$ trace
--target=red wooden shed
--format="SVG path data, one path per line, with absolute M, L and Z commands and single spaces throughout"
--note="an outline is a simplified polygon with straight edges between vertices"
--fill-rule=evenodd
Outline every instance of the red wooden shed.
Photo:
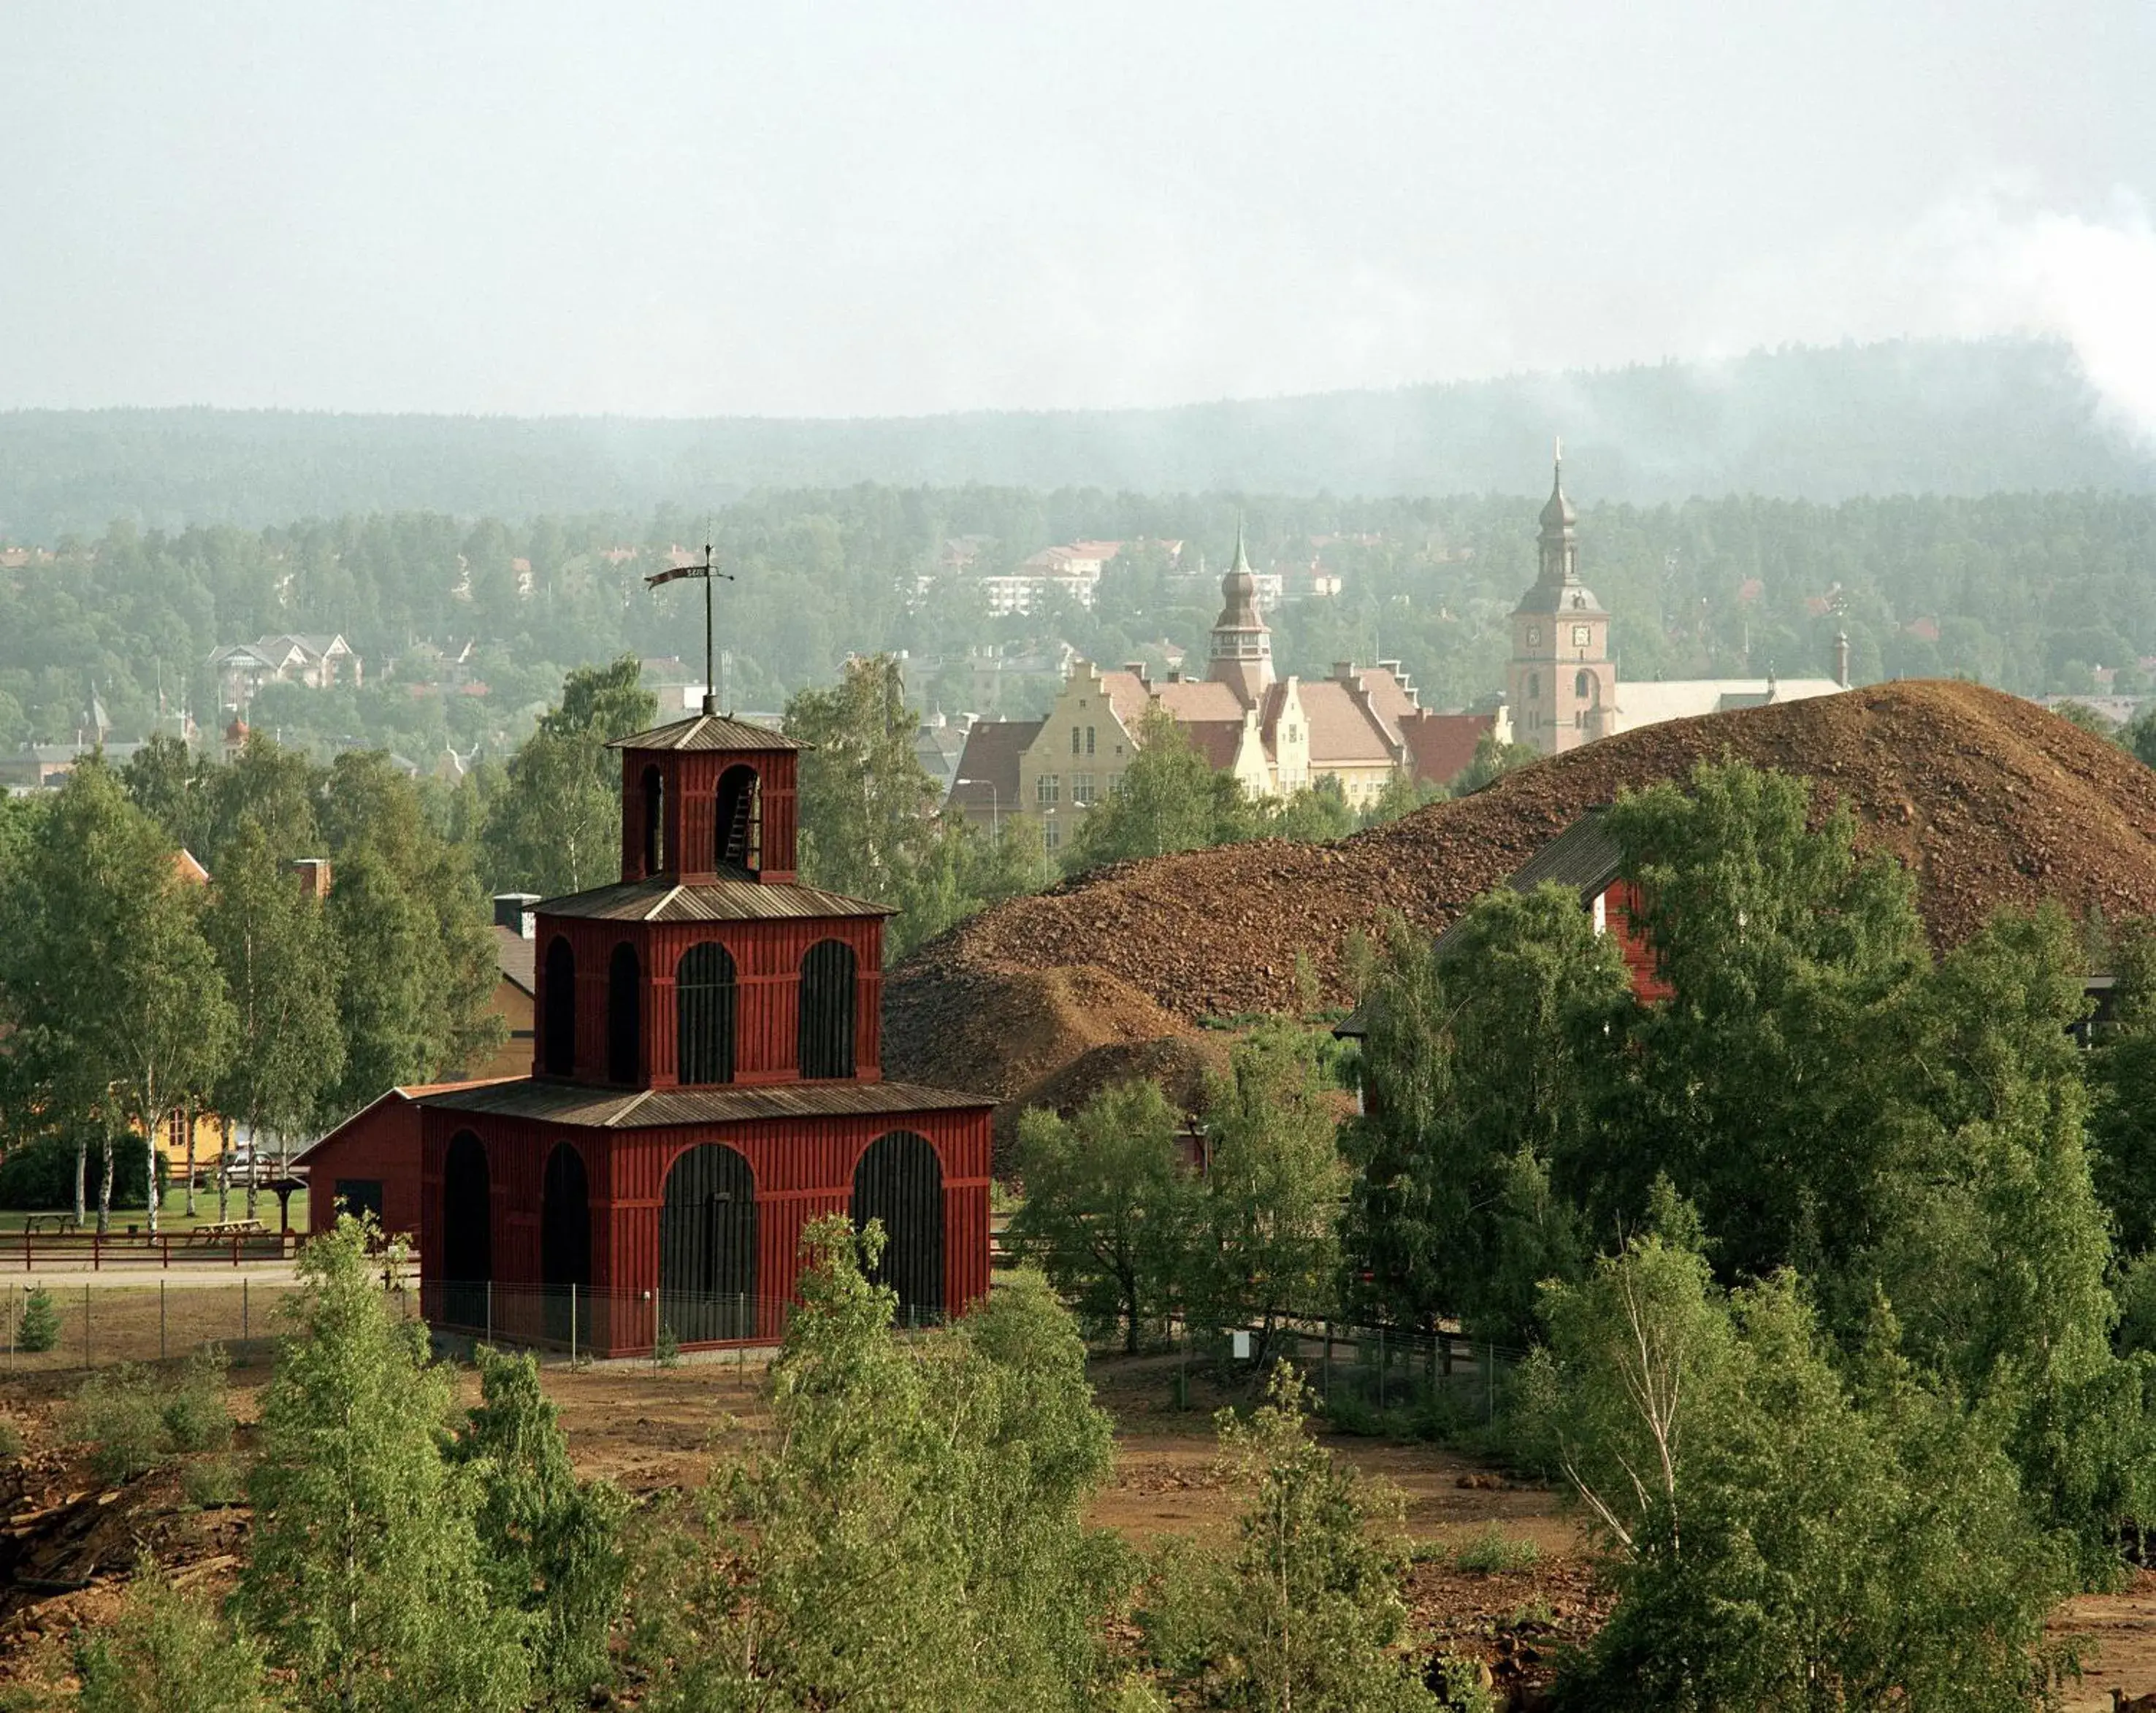
M 685 1346 L 776 1338 L 794 1294 L 803 1226 L 827 1211 L 881 1219 L 888 1238 L 878 1274 L 897 1292 L 902 1320 L 923 1321 L 963 1310 L 988 1290 L 990 1100 L 882 1080 L 879 1063 L 883 908 L 796 883 L 797 742 L 769 730 L 709 712 L 616 742 L 624 766 L 622 880 L 537 905 L 535 1065 L 531 1077 L 422 1094 L 418 1197 L 423 1299 L 430 1321 L 492 1334 L 573 1339 L 598 1355 L 646 1352 L 664 1336 Z
M 420 1228 L 421 1111 L 416 1101 L 424 1095 L 487 1085 L 485 1080 L 393 1087 L 292 1157 L 294 1166 L 305 1168 L 309 1183 L 308 1233 L 318 1236 L 333 1228 L 340 1210 L 372 1213 L 387 1233 L 416 1239 Z

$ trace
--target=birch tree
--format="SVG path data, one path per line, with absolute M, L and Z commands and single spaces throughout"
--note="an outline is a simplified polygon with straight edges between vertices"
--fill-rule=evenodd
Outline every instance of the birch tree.
M 181 876 L 157 823 L 131 805 L 107 768 L 94 763 L 80 767 L 38 826 L 24 854 L 23 881 L 33 901 L 7 960 L 8 983 L 54 1115 L 95 1117 L 103 1155 L 96 1228 L 109 1230 L 116 1147 L 129 1137 L 143 1147 L 149 1168 L 149 1225 L 157 1229 L 157 1137 L 173 1108 L 214 1084 L 233 1047 L 234 1017 L 214 959 L 201 930 L 202 891 Z

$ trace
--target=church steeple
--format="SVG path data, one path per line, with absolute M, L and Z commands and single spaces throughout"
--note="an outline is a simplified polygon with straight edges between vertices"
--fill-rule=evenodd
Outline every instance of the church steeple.
M 1255 706 L 1274 681 L 1270 631 L 1257 607 L 1255 576 L 1248 561 L 1243 524 L 1239 517 L 1236 546 L 1230 567 L 1222 580 L 1223 608 L 1212 631 L 1208 675 L 1212 680 L 1229 685 L 1246 708 Z
M 1562 439 L 1555 444 L 1552 492 L 1540 514 L 1540 582 L 1563 583 L 1577 581 L 1577 514 L 1562 487 Z

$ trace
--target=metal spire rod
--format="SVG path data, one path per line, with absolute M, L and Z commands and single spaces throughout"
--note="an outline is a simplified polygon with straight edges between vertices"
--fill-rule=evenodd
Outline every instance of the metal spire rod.
M 701 562 L 672 567 L 644 577 L 648 587 L 654 589 L 670 582 L 691 577 L 701 580 L 704 587 L 706 674 L 701 711 L 710 716 L 720 713 L 713 632 L 712 582 L 716 577 L 735 581 L 735 574 L 717 569 L 710 542 L 706 541 Z

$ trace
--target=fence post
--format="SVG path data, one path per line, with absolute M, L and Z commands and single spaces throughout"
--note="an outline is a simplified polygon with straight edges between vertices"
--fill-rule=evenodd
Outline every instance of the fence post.
M 92 1235 L 93 1239 L 93 1271 L 101 1270 L 101 1244 L 102 1233 L 94 1231 Z

